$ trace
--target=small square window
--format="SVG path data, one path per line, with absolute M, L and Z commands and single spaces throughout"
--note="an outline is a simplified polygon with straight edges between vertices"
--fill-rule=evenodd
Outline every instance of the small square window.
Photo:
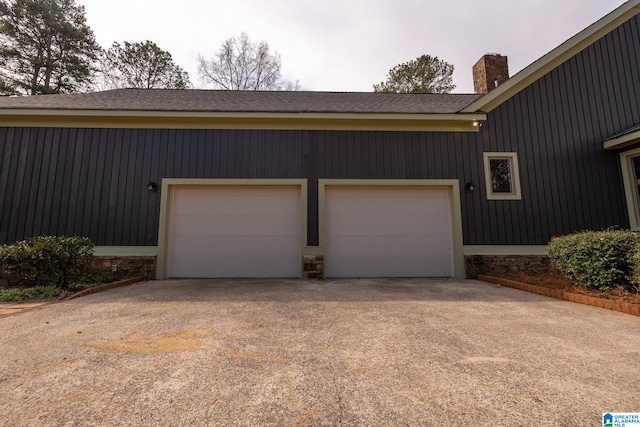
M 484 153 L 485 178 L 487 194 L 487 198 L 491 200 L 521 200 L 517 154 L 513 152 L 497 152 L 495 153 Z

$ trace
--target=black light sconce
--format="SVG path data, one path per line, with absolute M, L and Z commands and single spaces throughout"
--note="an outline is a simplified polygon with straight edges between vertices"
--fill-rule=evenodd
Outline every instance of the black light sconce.
M 146 186 L 148 191 L 153 192 L 157 191 L 157 185 L 156 183 L 151 181 Z
M 476 185 L 472 182 L 468 182 L 465 186 L 466 190 L 472 192 L 476 189 Z

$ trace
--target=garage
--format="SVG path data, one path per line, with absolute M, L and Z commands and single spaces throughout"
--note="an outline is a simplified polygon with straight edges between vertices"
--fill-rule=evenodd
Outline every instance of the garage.
M 166 268 L 168 277 L 203 278 L 300 277 L 301 271 L 301 186 L 233 186 L 171 186 L 168 214 Z
M 326 186 L 325 191 L 325 259 L 326 277 L 454 277 L 451 201 L 450 187 L 394 186 Z

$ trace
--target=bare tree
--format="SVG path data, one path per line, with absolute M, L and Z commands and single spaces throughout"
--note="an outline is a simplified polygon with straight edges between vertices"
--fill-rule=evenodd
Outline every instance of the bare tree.
M 134 88 L 149 89 L 157 88 L 176 89 L 185 89 L 191 87 L 188 75 L 182 68 L 175 64 L 170 53 L 161 49 L 154 43 L 148 40 L 144 43 L 132 43 L 125 41 L 123 46 L 116 42 L 107 50 L 103 52 L 100 58 L 99 72 L 95 80 L 96 89 Z
M 202 82 L 206 86 L 211 86 L 216 89 L 233 90 L 300 90 L 299 84 L 286 81 L 281 78 L 281 58 L 277 52 L 271 53 L 269 44 L 263 41 L 258 43 L 252 42 L 246 33 L 232 37 L 223 42 L 217 54 L 212 59 L 206 59 L 198 54 L 198 73 Z

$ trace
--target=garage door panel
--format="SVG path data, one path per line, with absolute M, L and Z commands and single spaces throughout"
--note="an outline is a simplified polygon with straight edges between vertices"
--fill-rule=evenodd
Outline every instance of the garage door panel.
M 248 189 L 238 194 L 238 189 L 208 188 L 186 188 L 175 191 L 173 202 L 173 214 L 178 215 L 234 215 L 239 212 L 243 212 L 248 215 L 278 215 L 288 208 L 292 211 L 296 210 L 298 201 L 294 200 L 287 194 L 282 194 L 282 189 Z
M 299 217 L 295 215 L 267 216 L 261 216 L 259 219 L 254 215 L 249 216 L 239 214 L 234 216 L 228 215 L 224 216 L 202 215 L 181 215 L 173 229 L 176 234 L 183 235 L 202 235 L 215 236 L 220 235 L 261 236 L 277 234 L 287 235 L 298 234 L 296 231 L 291 229 L 291 224 L 299 221 Z
M 248 216 L 269 215 L 277 215 L 282 212 L 282 208 L 287 207 L 295 209 L 295 203 L 285 199 L 273 199 L 239 200 L 235 203 L 225 200 L 223 203 L 219 198 L 212 201 L 202 200 L 197 200 L 192 206 L 186 205 L 190 201 L 186 200 L 179 200 L 180 204 L 176 205 L 173 213 L 176 215 L 213 215 L 215 216 L 234 215 L 240 212 L 245 212 Z M 249 195 L 246 197 L 253 197 Z
M 448 221 L 447 217 L 388 216 L 365 216 L 361 217 L 353 216 L 333 216 L 327 222 L 329 228 L 331 228 L 333 233 L 339 234 L 345 236 L 352 236 L 359 235 L 366 236 L 374 234 L 379 236 L 386 235 L 402 235 L 406 236 L 423 235 L 427 234 L 434 235 L 440 234 L 444 236 L 449 236 L 449 230 L 440 228 L 442 223 Z
M 178 215 L 233 215 L 239 212 L 244 212 L 248 215 L 277 215 L 281 213 L 283 207 L 296 208 L 296 204 L 287 199 L 279 198 L 270 199 L 266 198 L 256 198 L 252 200 L 226 200 L 223 202 L 218 198 L 211 201 L 203 200 L 197 200 L 192 206 L 186 205 L 176 205 L 174 213 Z M 189 203 L 188 199 L 179 201 L 184 204 Z M 250 193 L 247 197 L 253 197 Z
M 211 257 L 218 256 L 223 256 L 227 257 L 234 256 L 238 257 L 247 256 L 263 256 L 267 254 L 274 253 L 282 255 L 295 255 L 299 253 L 300 247 L 299 243 L 286 236 L 264 236 L 260 237 L 252 236 L 217 236 L 214 242 L 207 236 L 185 236 L 178 241 L 173 247 L 172 254 L 175 256 L 180 256 L 184 257 L 189 256 L 207 256 Z
M 176 187 L 172 189 L 167 252 L 167 277 L 299 277 L 301 268 L 301 189 L 295 186 L 270 187 L 220 186 L 200 186 L 196 187 Z
M 449 197 L 447 189 L 431 189 L 428 200 L 424 198 L 424 191 L 412 189 L 407 191 L 393 188 L 394 189 L 386 189 L 364 190 L 364 195 L 357 190 L 345 189 L 343 194 L 332 196 L 332 200 L 335 201 L 332 214 L 339 215 L 349 215 L 356 216 L 368 213 L 378 215 L 398 215 L 398 203 L 401 203 L 405 211 L 416 211 L 428 216 L 449 216 L 448 203 Z
M 451 277 L 453 273 L 453 260 L 450 191 L 449 187 L 404 187 L 400 186 L 386 187 L 365 186 L 341 187 L 325 187 L 325 265 L 327 277 Z
M 367 254 L 367 256 L 382 257 L 391 254 L 395 257 L 406 256 L 412 256 L 419 254 L 426 256 L 436 254 L 448 253 L 450 248 L 449 236 L 439 236 L 431 237 L 430 235 L 428 240 L 420 236 L 385 236 L 381 238 L 380 236 L 356 236 L 352 237 L 346 236 L 341 239 L 340 245 L 327 245 L 327 253 L 334 257 L 343 256 L 348 256 L 352 254 Z M 384 244 L 381 244 L 381 240 L 384 240 Z
M 207 278 L 215 277 L 219 278 L 248 277 L 246 278 L 277 277 L 295 277 L 299 276 L 299 264 L 300 260 L 298 256 L 292 257 L 273 257 L 261 256 L 259 257 L 240 258 L 236 257 L 175 257 L 174 262 L 173 273 L 172 277 L 184 277 Z M 251 269 L 246 268 L 248 262 L 252 266 Z

